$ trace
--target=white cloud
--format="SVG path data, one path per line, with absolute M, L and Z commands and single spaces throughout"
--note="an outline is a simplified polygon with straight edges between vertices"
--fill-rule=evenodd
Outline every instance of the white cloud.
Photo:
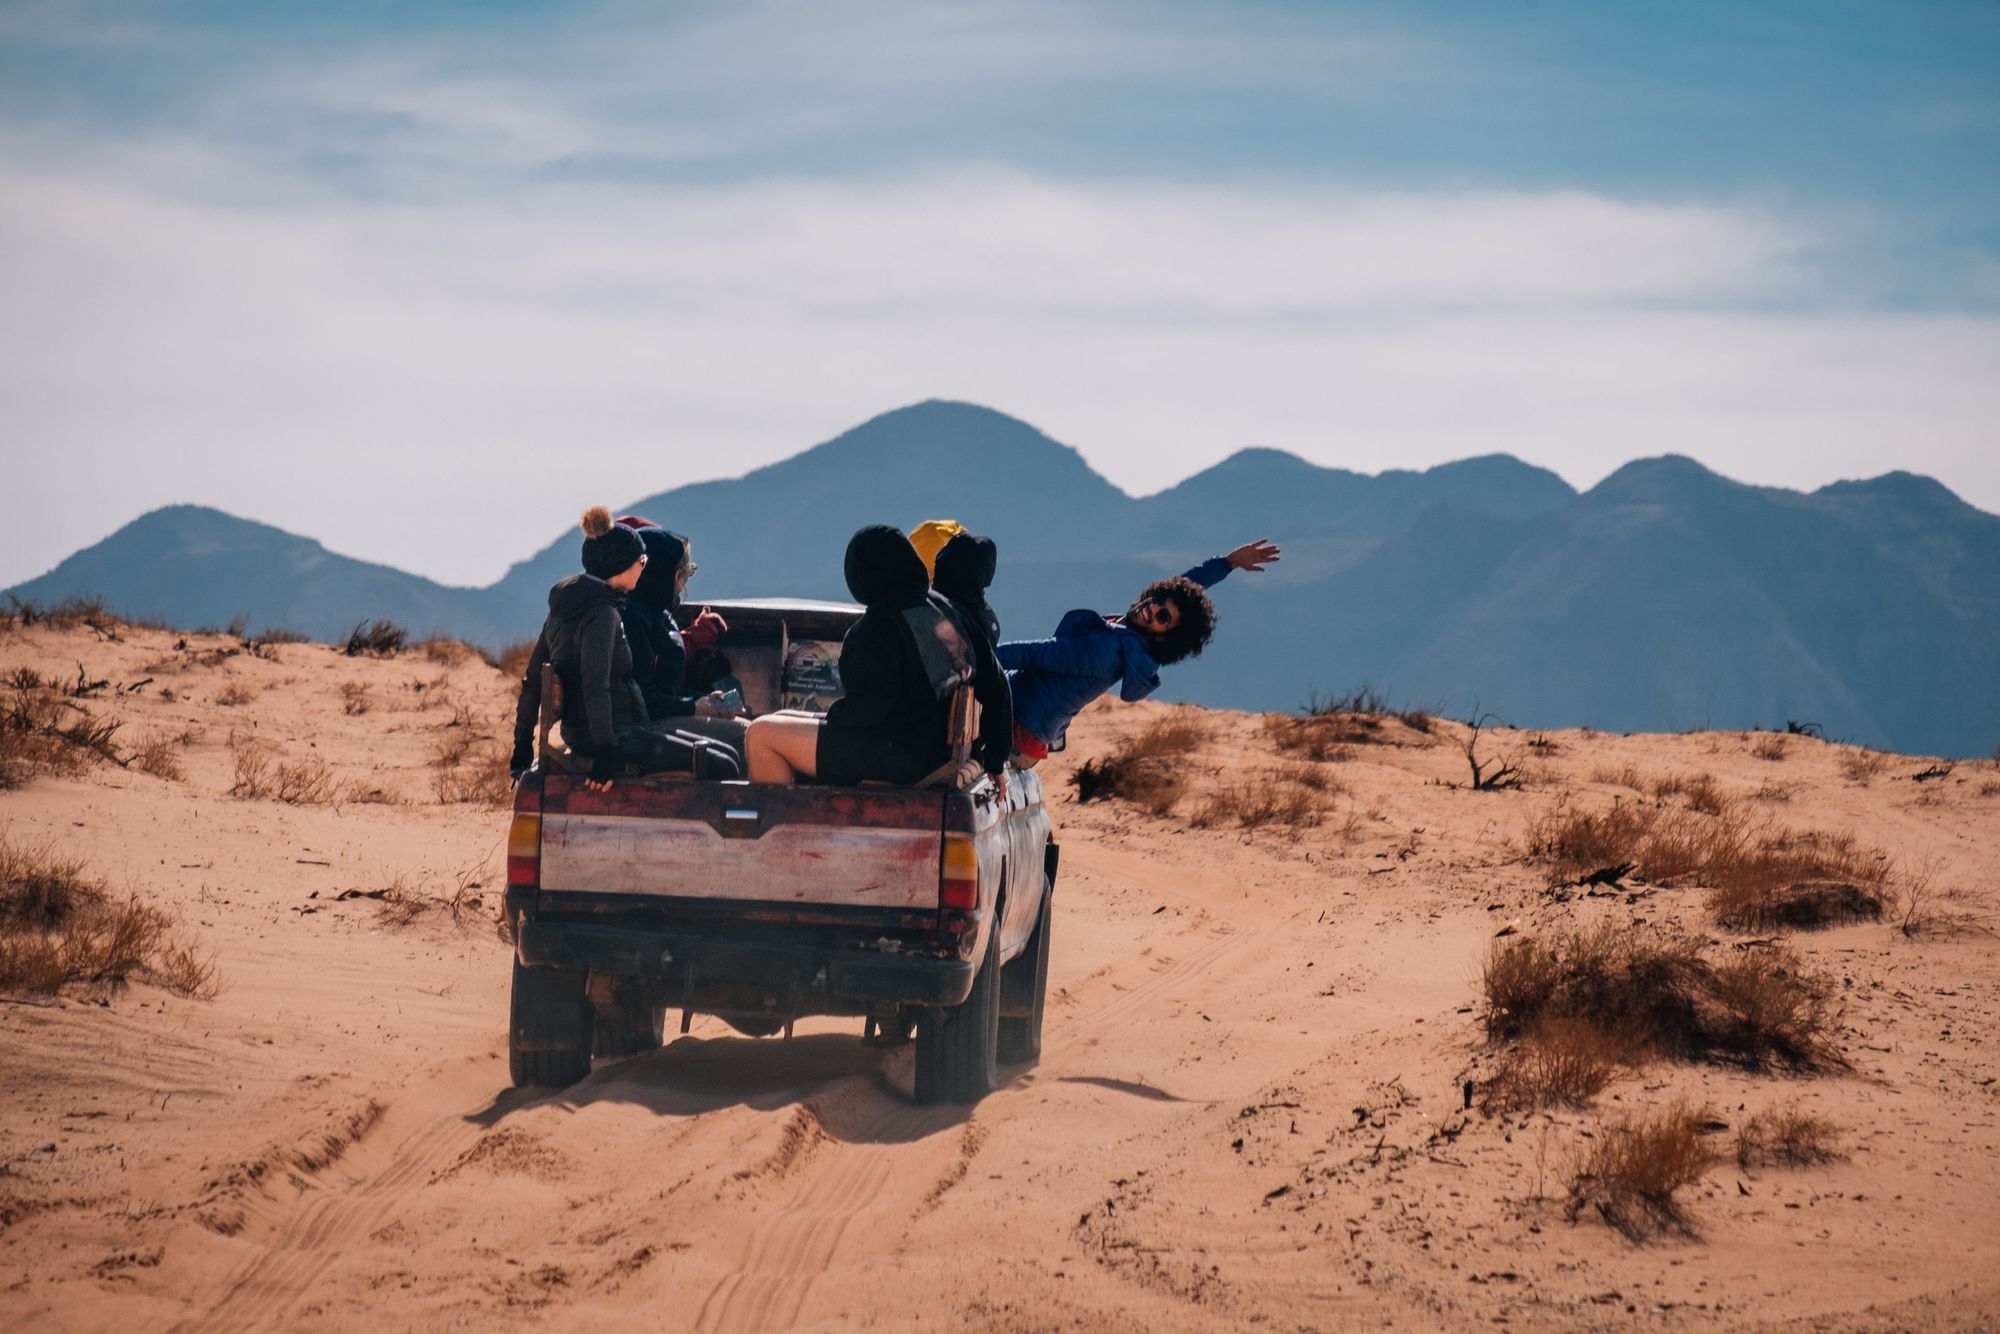
M 425 204 L 303 197 L 221 206 L 155 184 L 168 173 L 124 155 L 113 170 L 50 167 L 51 154 L 0 150 L 0 290 L 0 441 L 17 484 L 0 504 L 0 584 L 31 576 L 140 511 L 178 499 L 212 503 L 316 536 L 341 549 L 456 581 L 482 582 L 556 532 L 584 501 L 625 499 L 780 458 L 883 409 L 930 396 L 970 398 L 1018 414 L 1079 447 L 1116 482 L 1146 491 L 1253 443 L 1369 471 L 1508 449 L 1587 483 L 1636 454 L 1683 451 L 1745 479 L 1803 485 L 1901 466 L 1934 473 L 1986 508 L 2000 508 L 2000 469 L 1987 446 L 1999 405 L 2000 324 L 1985 318 L 1779 309 L 1816 291 L 1811 223 L 1765 211 L 1559 193 L 1398 193 L 1067 182 L 1001 171 L 931 174 L 885 182 L 766 181 L 669 190 L 632 184 L 527 187 Z M 160 160 L 196 167 L 216 199 L 253 199 L 258 191 L 203 149 L 164 142 Z

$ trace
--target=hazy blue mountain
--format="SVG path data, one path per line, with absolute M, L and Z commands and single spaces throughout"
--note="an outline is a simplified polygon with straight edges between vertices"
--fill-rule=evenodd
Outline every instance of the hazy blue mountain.
M 396 569 L 335 554 L 316 541 L 199 505 L 175 505 L 148 513 L 98 543 L 69 557 L 48 573 L 8 591 L 20 600 L 48 603 L 70 595 L 100 595 L 114 611 L 133 617 L 158 617 L 179 627 L 223 626 L 240 616 L 252 631 L 283 627 L 324 639 L 343 637 L 361 618 L 388 617 L 419 633 L 439 629 L 485 641 L 521 637 L 512 625 L 487 616 L 490 600 L 484 590 L 453 588 Z
M 1464 714 L 1476 706 L 1518 725 L 1650 730 L 1820 722 L 1832 736 L 1923 752 L 1983 756 L 2000 735 L 2000 518 L 1972 508 L 1935 481 L 1899 472 L 1804 493 L 1736 484 L 1683 457 L 1637 460 L 1580 496 L 1553 474 L 1503 455 L 1373 476 L 1319 467 L 1275 450 L 1248 449 L 1159 494 L 1133 499 L 1094 472 L 1077 452 L 1017 420 L 974 405 L 930 401 L 882 415 L 797 456 L 735 479 L 690 485 L 623 505 L 691 536 L 701 565 L 691 598 L 766 594 L 844 597 L 840 555 L 857 525 L 950 516 L 997 538 L 1003 558 L 993 600 L 1009 638 L 1045 636 L 1070 607 L 1121 610 L 1147 581 L 1254 537 L 1280 540 L 1287 558 L 1270 574 L 1232 577 L 1215 594 L 1223 625 L 1208 653 L 1167 673 L 1164 695 L 1223 707 L 1284 708 L 1369 681 L 1401 700 Z M 330 553 L 315 542 L 195 506 L 154 512 L 13 592 L 33 601 L 96 592 L 118 610 L 183 623 L 286 625 L 329 638 L 374 615 L 495 644 L 535 632 L 549 584 L 577 568 L 578 533 L 570 527 L 488 589 L 459 589 Z

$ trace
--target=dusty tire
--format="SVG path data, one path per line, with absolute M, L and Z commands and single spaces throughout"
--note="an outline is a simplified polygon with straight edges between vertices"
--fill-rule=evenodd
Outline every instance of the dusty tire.
M 516 959 L 513 968 L 510 1011 L 510 1073 L 514 1086 L 568 1087 L 588 1075 L 591 1068 L 594 1014 L 585 993 L 586 974 L 577 970 L 523 967 Z
M 1042 1048 L 1042 1034 L 1049 966 L 1053 892 L 1045 888 L 1035 930 L 1027 948 L 1005 968 L 1009 971 L 1026 970 L 1019 986 L 1029 990 L 1031 997 L 1025 1014 L 1000 1017 L 998 1037 L 998 1060 L 1009 1064 L 1038 1061 Z
M 612 1058 L 632 1056 L 658 1050 L 663 1046 L 664 1026 L 664 1009 L 650 1004 L 620 1005 L 614 1016 L 596 1015 L 594 1029 L 594 1054 L 599 1057 Z
M 974 1103 L 997 1087 L 1000 1004 L 999 924 L 997 918 L 991 925 L 988 944 L 969 997 L 957 1007 L 924 1009 L 919 1015 L 915 1041 L 915 1097 L 918 1104 Z

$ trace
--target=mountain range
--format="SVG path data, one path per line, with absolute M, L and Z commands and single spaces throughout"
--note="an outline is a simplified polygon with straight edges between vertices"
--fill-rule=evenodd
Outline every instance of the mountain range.
M 688 485 L 623 505 L 690 536 L 701 568 L 689 598 L 767 595 L 844 597 L 840 556 L 856 526 L 950 516 L 998 540 L 1003 562 L 991 597 L 1009 637 L 1045 636 L 1069 607 L 1124 608 L 1144 582 L 1256 537 L 1282 544 L 1285 559 L 1265 574 L 1233 576 L 1215 591 L 1222 624 L 1206 654 L 1167 672 L 1162 696 L 1224 707 L 1278 710 L 1370 681 L 1402 702 L 1491 715 L 1520 726 L 1588 725 L 1616 731 L 1820 724 L 1829 736 L 1919 753 L 1989 755 L 2000 728 L 2000 518 L 1968 505 L 1936 481 L 1902 472 L 1801 492 L 1735 483 L 1681 456 L 1634 461 L 1582 494 L 1554 474 L 1503 454 L 1372 475 L 1319 467 L 1277 450 L 1248 449 L 1158 494 L 1133 498 L 1093 471 L 1079 453 L 1016 419 L 975 405 L 932 401 L 889 412 L 791 458 L 733 479 Z M 182 504 L 147 514 L 10 593 L 30 602 L 96 594 L 117 612 L 193 625 L 245 620 L 331 639 L 376 616 L 493 645 L 534 634 L 549 584 L 578 568 L 573 527 L 485 588 L 457 588 L 327 551 L 318 542 L 206 508 Z

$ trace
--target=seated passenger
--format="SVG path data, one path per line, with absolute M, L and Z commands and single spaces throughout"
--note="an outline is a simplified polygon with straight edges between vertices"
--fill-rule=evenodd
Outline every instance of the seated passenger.
M 745 755 L 752 781 L 783 783 L 807 776 L 843 786 L 871 780 L 911 785 L 949 761 L 950 703 L 958 687 L 975 679 L 974 637 L 945 598 L 930 591 L 923 562 L 908 539 L 894 527 L 872 526 L 856 532 L 845 553 L 844 571 L 850 592 L 867 609 L 844 636 L 838 667 L 845 694 L 825 715 L 779 711 L 750 722 Z M 1006 757 L 986 756 L 987 772 L 999 774 Z M 995 708 L 990 681 L 980 705 Z
M 1085 609 L 1066 613 L 1052 638 L 999 644 L 997 654 L 1009 677 L 1015 708 L 1015 765 L 1029 768 L 1063 742 L 1069 722 L 1090 702 L 1116 685 L 1127 703 L 1145 698 L 1159 687 L 1159 668 L 1201 653 L 1214 629 L 1215 613 L 1206 591 L 1233 570 L 1256 572 L 1279 559 L 1279 549 L 1267 541 L 1257 541 L 1211 559 L 1177 577 L 1153 582 L 1122 616 L 1107 617 Z
M 684 633 L 679 623 L 685 589 L 696 568 L 687 539 L 637 516 L 622 516 L 617 522 L 642 538 L 649 560 L 620 611 L 634 663 L 633 672 L 651 720 L 657 723 L 694 716 L 711 717 L 726 715 L 721 692 L 697 693 L 687 688 L 685 674 L 690 641 L 712 645 L 727 628 L 726 622 L 711 610 L 703 609 Z
M 630 529 L 614 525 L 606 508 L 594 507 L 583 514 L 582 573 L 561 580 L 549 590 L 549 610 L 520 685 L 510 770 L 516 779 L 532 764 L 543 667 L 552 663 L 562 687 L 561 726 L 563 740 L 573 754 L 590 761 L 588 787 L 602 792 L 628 763 L 646 771 L 672 762 L 662 737 L 649 728 L 645 701 L 632 675 L 633 659 L 619 613 L 620 604 L 642 576 L 649 559 L 642 538 Z
M 1004 764 L 1013 748 L 1014 725 L 1011 689 L 994 652 L 999 634 L 999 619 L 986 599 L 986 590 L 994 580 L 997 564 L 997 548 L 990 538 L 962 532 L 950 538 L 935 557 L 933 587 L 953 604 L 975 635 L 976 696 L 982 703 L 976 754 L 1005 790 Z
M 931 519 L 918 524 L 910 533 L 910 540 L 924 564 L 927 578 L 934 577 L 936 556 L 945 544 L 953 537 L 965 531 L 962 525 L 955 520 L 943 519 Z

